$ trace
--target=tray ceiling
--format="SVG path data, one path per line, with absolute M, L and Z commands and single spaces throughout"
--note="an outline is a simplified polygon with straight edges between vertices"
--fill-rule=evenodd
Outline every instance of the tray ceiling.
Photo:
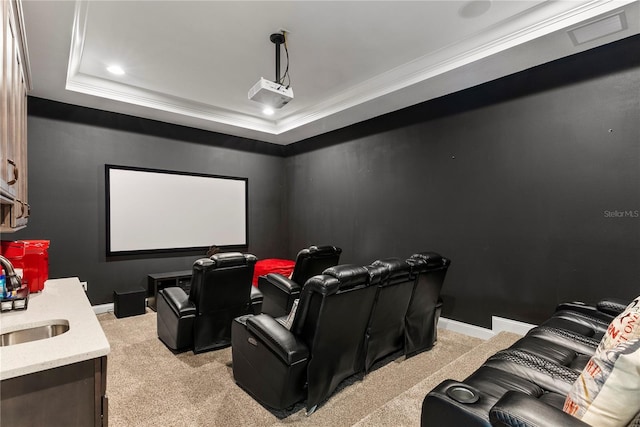
M 640 20 L 638 1 L 372 1 L 83 1 L 21 1 L 28 45 L 32 87 L 29 95 L 280 144 L 288 144 L 466 88 L 638 33 Z M 260 77 L 275 80 L 275 48 L 268 35 L 286 29 L 290 73 L 295 99 L 271 116 L 264 116 L 261 105 L 248 99 L 247 92 Z M 124 75 L 112 75 L 106 68 L 115 64 L 123 68 Z M 282 69 L 286 68 L 286 57 L 282 49 Z

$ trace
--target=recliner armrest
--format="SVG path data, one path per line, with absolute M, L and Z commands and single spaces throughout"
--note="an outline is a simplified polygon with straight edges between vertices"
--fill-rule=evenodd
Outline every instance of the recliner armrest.
M 601 300 L 595 305 L 586 303 L 581 301 L 573 301 L 560 303 L 556 306 L 555 311 L 572 311 L 579 312 L 600 318 L 604 320 L 610 320 L 624 311 L 628 305 L 630 301 L 626 301 L 622 299 L 612 298 L 606 298 Z
M 178 287 L 168 287 L 159 291 L 159 296 L 165 299 L 168 305 L 176 315 L 176 316 L 181 317 L 188 315 L 196 315 L 196 309 L 195 305 L 189 298 L 182 288 Z
M 262 302 L 264 297 L 262 293 L 257 287 L 253 286 L 251 288 L 250 294 L 250 298 L 252 303 Z
M 275 318 L 287 315 L 291 309 L 294 300 L 299 297 L 301 290 L 301 286 L 287 277 L 277 273 L 269 273 L 258 278 L 258 288 L 262 293 L 264 297 L 263 299 L 262 312 Z
M 270 316 L 262 314 L 246 318 L 247 329 L 258 339 L 271 349 L 279 358 L 289 365 L 308 359 L 309 354 L 309 350 L 305 343 L 300 340 L 280 323 Z
M 262 288 L 266 286 L 272 285 L 287 293 L 291 294 L 295 293 L 299 293 L 301 288 L 300 285 L 294 282 L 290 279 L 280 274 L 276 273 L 271 273 L 259 277 L 258 282 L 258 289 Z
M 250 295 L 252 310 L 252 314 L 256 315 L 262 313 L 262 309 L 264 297 L 261 291 L 257 287 L 252 285 Z
M 615 317 L 624 311 L 629 304 L 631 302 L 616 298 L 606 298 L 601 300 L 597 304 L 597 309 L 603 312 L 611 315 Z
M 568 414 L 559 409 L 545 403 L 536 398 L 517 391 L 508 391 L 492 408 L 489 415 L 492 426 L 497 427 L 517 426 L 520 427 L 532 426 L 541 427 L 546 426 L 553 427 L 557 426 L 576 427 L 588 426 L 589 425 Z

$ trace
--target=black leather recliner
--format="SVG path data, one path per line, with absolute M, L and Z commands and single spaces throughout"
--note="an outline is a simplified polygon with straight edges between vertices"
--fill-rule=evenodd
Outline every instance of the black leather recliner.
M 442 305 L 440 294 L 444 280 L 450 264 L 450 260 L 434 252 L 423 252 L 412 255 L 407 261 L 412 267 L 412 272 L 417 278 L 410 303 L 407 309 L 405 325 L 405 354 L 409 357 L 432 348 L 437 338 L 437 326 Z
M 533 329 L 510 347 L 493 355 L 477 370 L 461 382 L 446 380 L 430 391 L 423 401 L 421 426 L 519 426 L 585 426 L 586 424 L 562 411 L 567 393 L 596 349 L 603 331 L 602 324 L 624 310 L 625 304 L 605 300 L 596 306 L 572 303 L 560 304 L 554 314 L 540 326 Z M 634 421 L 640 422 L 640 412 Z
M 171 349 L 176 351 L 191 348 L 197 353 L 225 347 L 231 345 L 231 324 L 234 318 L 252 312 L 251 290 L 254 267 L 257 259 L 254 255 L 235 252 L 214 254 L 211 258 L 198 259 L 194 264 L 190 292 L 188 296 L 182 289 L 177 287 L 166 288 L 158 292 L 157 309 L 157 333 L 161 341 Z
M 566 396 L 581 371 L 575 367 L 563 366 L 521 348 L 511 348 L 499 352 L 488 358 L 482 366 L 461 382 L 453 380 L 445 380 L 428 393 L 423 402 L 421 421 L 421 426 L 428 427 L 467 426 L 471 427 L 478 426 L 487 427 L 492 425 L 489 419 L 491 409 L 509 391 L 515 391 L 560 409 Z
M 232 341 L 233 373 L 236 382 L 262 404 L 275 409 L 284 409 L 306 398 L 307 413 L 312 413 L 318 405 L 331 394 L 342 380 L 364 370 L 364 337 L 369 323 L 371 308 L 377 292 L 377 284 L 383 279 L 379 269 L 345 265 L 328 268 L 322 275 L 314 276 L 306 282 L 302 290 L 298 307 L 290 331 L 270 315 L 265 314 L 240 317 L 233 322 Z
M 321 274 L 326 269 L 338 264 L 342 250 L 334 246 L 311 246 L 298 252 L 293 272 L 290 279 L 274 272 L 258 278 L 258 288 L 263 295 L 262 312 L 273 317 L 279 317 L 287 315 L 291 310 L 294 300 L 298 298 L 302 287 L 310 277 Z
M 586 362 L 589 355 L 592 355 L 599 343 L 606 328 L 602 323 L 609 323 L 627 307 L 628 302 L 615 298 L 607 298 L 594 305 L 588 305 L 581 302 L 572 302 L 559 304 L 554 315 L 540 326 L 531 330 L 527 335 L 543 336 L 550 340 L 549 333 L 554 334 L 553 343 L 563 345 L 579 352 L 585 350 L 585 355 L 579 355 L 570 365 L 578 374 Z M 530 395 L 519 391 L 509 390 L 492 406 L 489 412 L 489 419 L 492 426 L 503 427 L 553 427 L 558 426 L 577 427 L 589 425 L 562 411 L 564 404 L 566 393 L 556 395 L 552 393 L 544 394 L 540 396 Z M 627 426 L 632 427 L 640 427 L 640 413 L 639 411 Z M 582 358 L 581 363 L 575 362 Z
M 365 372 L 369 372 L 373 364 L 384 357 L 404 349 L 405 343 L 405 317 L 413 293 L 416 280 L 411 270 L 411 265 L 405 261 L 398 258 L 388 258 L 374 262 L 365 268 L 374 271 L 381 276 L 371 313 L 365 339 Z

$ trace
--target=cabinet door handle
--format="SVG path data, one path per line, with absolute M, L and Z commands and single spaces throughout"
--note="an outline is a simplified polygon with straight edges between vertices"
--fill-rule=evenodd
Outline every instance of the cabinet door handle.
M 26 204 L 22 201 L 18 199 L 14 200 L 18 203 L 20 203 L 21 209 L 20 213 L 21 214 L 17 215 L 16 219 L 24 217 L 26 212 Z
M 9 159 L 7 159 L 7 161 L 9 164 L 13 166 L 13 179 L 10 180 L 6 183 L 9 185 L 14 185 L 18 180 L 19 176 L 19 172 L 18 168 L 16 164 L 13 160 Z

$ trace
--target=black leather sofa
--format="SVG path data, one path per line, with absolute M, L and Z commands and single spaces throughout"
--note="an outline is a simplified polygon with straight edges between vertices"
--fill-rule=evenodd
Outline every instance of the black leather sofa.
M 592 306 L 581 303 L 561 303 L 550 318 L 533 329 L 507 349 L 498 352 L 487 359 L 483 365 L 463 381 L 445 380 L 428 393 L 422 404 L 421 427 L 471 426 L 587 426 L 583 422 L 562 411 L 566 396 L 597 347 L 610 322 L 626 308 L 626 302 L 612 299 L 608 299 Z M 635 420 L 631 425 L 640 426 L 640 413 Z
M 322 274 L 309 278 L 302 288 L 298 305 L 289 330 L 284 317 L 276 318 L 267 314 L 242 316 L 234 320 L 232 332 L 233 373 L 236 383 L 264 405 L 279 410 L 285 409 L 305 399 L 308 415 L 329 396 L 343 380 L 355 374 L 367 372 L 375 362 L 396 352 L 402 351 L 409 356 L 431 348 L 436 337 L 439 294 L 450 260 L 434 253 L 421 253 L 404 260 L 392 258 L 377 261 L 367 266 L 341 265 L 328 268 Z

